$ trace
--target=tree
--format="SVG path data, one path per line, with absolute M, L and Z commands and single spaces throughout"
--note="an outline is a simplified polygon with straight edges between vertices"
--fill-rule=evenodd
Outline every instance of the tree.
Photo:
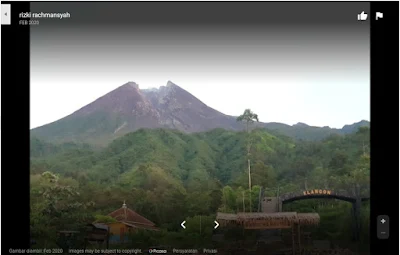
M 96 215 L 94 216 L 95 220 L 94 222 L 99 223 L 112 223 L 119 222 L 113 218 L 114 217 L 103 215 Z
M 265 163 L 261 161 L 255 161 L 257 162 L 253 163 L 252 170 L 252 175 L 253 179 L 252 186 L 253 184 L 252 190 L 254 187 L 254 185 L 258 185 L 262 187 L 275 187 L 276 185 L 276 175 L 274 170 L 271 166 L 263 164 Z
M 245 212 L 245 202 L 244 193 L 245 193 L 244 189 L 240 186 L 236 189 L 236 197 L 237 211 Z
M 221 189 L 214 189 L 208 193 L 211 198 L 210 205 L 210 212 L 216 212 L 220 206 L 222 201 L 223 195 L 223 191 L 222 193 Z
M 247 143 L 247 160 L 248 164 L 249 184 L 249 191 L 251 195 L 251 175 L 250 156 L 250 151 L 252 143 L 250 139 L 250 135 L 249 124 L 260 121 L 258 119 L 258 115 L 254 113 L 249 109 L 245 109 L 244 113 L 238 117 L 237 116 L 237 121 L 246 123 Z M 251 203 L 250 205 L 250 213 L 251 211 Z M 251 197 L 250 199 L 250 204 L 251 202 Z
M 249 109 L 246 109 L 243 114 L 238 117 L 237 116 L 237 121 L 246 123 L 246 132 L 249 133 L 249 124 L 260 121 L 258 119 L 258 115 L 253 112 Z
M 348 172 L 348 169 L 349 157 L 347 152 L 340 150 L 336 150 L 333 154 L 328 166 L 335 174 L 336 175 L 342 175 Z
M 51 172 L 47 171 L 31 180 L 33 188 L 31 188 L 31 212 L 30 217 L 31 229 L 31 233 L 33 237 L 41 239 L 45 241 L 55 242 L 55 232 L 58 230 L 80 230 L 87 222 L 91 222 L 93 220 L 90 211 L 94 205 L 93 201 L 88 202 L 83 200 L 75 186 L 64 184 L 73 183 L 72 181 L 58 176 Z
M 235 212 L 237 209 L 237 195 L 235 194 L 233 189 L 229 186 L 225 186 L 222 190 L 223 196 L 223 212 Z

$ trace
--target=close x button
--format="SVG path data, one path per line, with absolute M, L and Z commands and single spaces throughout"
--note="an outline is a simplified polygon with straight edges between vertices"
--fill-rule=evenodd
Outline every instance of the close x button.
M 377 235 L 378 239 L 388 239 L 389 237 L 389 217 L 386 215 L 379 215 L 377 219 Z

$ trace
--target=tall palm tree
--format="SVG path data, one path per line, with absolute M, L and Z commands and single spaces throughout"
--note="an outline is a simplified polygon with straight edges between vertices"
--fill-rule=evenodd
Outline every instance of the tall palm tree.
M 249 125 L 255 122 L 258 122 L 258 115 L 253 112 L 249 109 L 245 109 L 244 113 L 238 117 L 237 118 L 237 122 L 242 122 L 246 124 L 247 142 L 247 157 L 248 167 L 249 183 L 250 201 L 250 212 L 252 211 L 251 206 L 251 174 L 250 155 L 250 151 L 252 143 L 251 144 L 250 136 L 250 132 Z

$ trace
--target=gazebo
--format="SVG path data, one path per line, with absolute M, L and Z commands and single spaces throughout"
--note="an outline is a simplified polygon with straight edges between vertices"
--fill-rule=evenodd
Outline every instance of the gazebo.
M 282 212 L 270 213 L 254 212 L 256 213 L 239 213 L 235 214 L 223 213 L 217 213 L 217 220 L 220 226 L 240 226 L 246 229 L 256 229 L 260 230 L 275 229 L 292 229 L 292 246 L 293 254 L 296 254 L 296 251 L 301 251 L 300 225 L 301 226 L 319 225 L 320 219 L 319 214 L 315 213 Z

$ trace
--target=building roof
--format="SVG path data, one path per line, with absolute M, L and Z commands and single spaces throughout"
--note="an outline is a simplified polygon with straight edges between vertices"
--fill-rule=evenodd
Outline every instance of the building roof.
M 156 230 L 158 231 L 159 229 L 157 227 L 153 226 L 140 224 L 136 223 L 122 222 L 120 222 L 128 226 L 135 228 L 141 229 Z
M 155 223 L 152 222 L 139 214 L 133 210 L 127 208 L 126 204 L 124 203 L 122 207 L 108 214 L 108 216 L 110 216 L 116 220 L 120 222 L 128 223 L 130 224 L 144 226 L 155 226 Z
M 258 222 L 259 223 L 278 221 L 284 221 L 289 224 L 293 224 L 298 223 L 302 225 L 318 225 L 320 221 L 319 213 L 306 213 L 288 212 L 266 213 L 241 213 L 233 214 L 221 213 L 217 212 L 217 220 L 223 225 L 228 225 L 234 223 L 241 225 L 247 224 L 251 222 L 255 224 Z
M 217 215 L 217 219 L 222 220 L 232 221 L 236 221 L 238 218 L 237 214 L 225 213 L 218 212 Z
M 299 224 L 304 225 L 318 225 L 320 222 L 320 217 L 318 213 L 299 213 L 297 214 L 298 222 Z
M 293 220 L 297 219 L 297 213 L 295 212 L 282 212 L 270 213 L 256 212 L 254 213 L 239 213 L 237 214 L 240 221 L 251 220 L 267 220 L 278 219 Z
M 106 224 L 96 223 L 94 223 L 90 224 L 99 229 L 108 230 L 108 226 Z

